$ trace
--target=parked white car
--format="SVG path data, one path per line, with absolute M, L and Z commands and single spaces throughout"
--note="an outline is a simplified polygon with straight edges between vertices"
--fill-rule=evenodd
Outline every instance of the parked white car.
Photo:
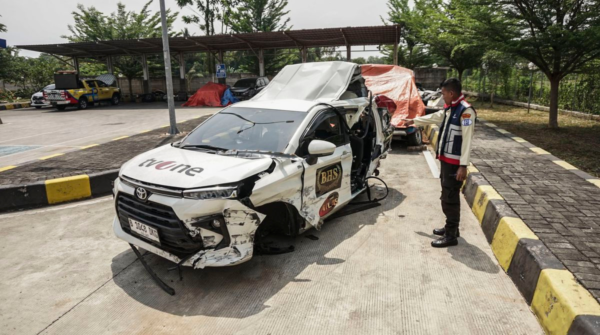
M 367 94 L 358 64 L 344 62 L 322 62 L 286 66 L 273 80 L 269 86 L 252 99 L 225 108 L 204 122 L 179 142 L 159 147 L 135 157 L 123 165 L 114 186 L 116 214 L 113 224 L 115 235 L 129 243 L 184 266 L 196 268 L 232 266 L 252 259 L 255 244 L 266 231 L 277 231 L 293 236 L 321 226 L 326 219 L 367 189 L 367 178 L 375 174 L 380 160 L 386 156 L 385 129 L 380 112 Z M 147 268 L 160 285 L 160 280 Z
M 43 107 L 47 107 L 51 106 L 50 102 L 45 99 L 43 94 L 44 90 L 54 90 L 55 88 L 55 84 L 50 84 L 39 91 L 33 94 L 31 98 L 31 106 L 36 108 L 39 109 Z

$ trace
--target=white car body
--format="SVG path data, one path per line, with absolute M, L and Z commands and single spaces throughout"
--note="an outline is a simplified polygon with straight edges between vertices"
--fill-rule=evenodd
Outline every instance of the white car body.
M 46 99 L 44 97 L 44 93 L 43 95 L 44 90 L 52 90 L 56 87 L 55 86 L 54 84 L 50 84 L 32 95 L 31 100 L 30 106 L 39 108 L 43 107 L 47 107 L 51 106 L 50 102 Z
M 358 123 L 370 100 L 365 97 L 355 98 L 346 91 L 351 80 L 355 80 L 360 71 L 356 64 L 343 62 L 322 62 L 286 66 L 266 88 L 253 98 L 226 108 L 211 117 L 206 123 L 219 114 L 242 108 L 289 111 L 305 114 L 282 153 L 258 152 L 244 153 L 233 150 L 224 155 L 165 145 L 139 155 L 123 165 L 114 186 L 116 214 L 113 223 L 115 235 L 132 244 L 184 266 L 196 268 L 229 266 L 239 264 L 252 259 L 256 231 L 269 215 L 276 214 L 268 208 L 285 208 L 289 214 L 297 218 L 298 227 L 288 227 L 292 236 L 312 228 L 319 229 L 325 218 L 333 214 L 365 190 L 364 184 L 356 184 L 355 173 L 351 176 L 354 156 L 349 135 L 344 135 L 348 143 L 338 144 L 312 139 L 318 132 L 312 128 L 320 120 L 344 119 L 350 128 Z M 367 123 L 369 143 L 380 151 L 375 153 L 371 150 L 364 156 L 368 163 L 359 164 L 367 177 L 375 173 L 380 159 L 385 157 L 381 120 L 378 112 L 373 112 L 374 125 Z M 301 144 L 307 144 L 312 153 L 333 150 L 333 154 L 317 157 L 296 155 Z M 252 186 L 251 190 L 242 191 L 242 187 L 232 184 L 241 183 Z M 181 146 L 197 130 L 202 128 L 202 124 L 181 141 Z M 174 247 L 177 243 L 188 251 L 180 252 Z M 345 115 L 331 110 L 331 106 L 339 110 L 344 109 Z M 214 198 L 200 200 L 196 197 L 210 197 Z M 303 135 L 312 138 L 303 142 Z M 341 96 L 352 97 L 342 101 Z M 373 101 L 373 111 L 378 110 Z

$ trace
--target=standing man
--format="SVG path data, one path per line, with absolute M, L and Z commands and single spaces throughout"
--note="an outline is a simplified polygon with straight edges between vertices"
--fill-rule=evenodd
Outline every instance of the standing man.
M 464 100 L 461 82 L 455 78 L 451 78 L 444 81 L 441 85 L 441 91 L 445 103 L 444 110 L 411 120 L 406 120 L 406 126 L 414 125 L 419 126 L 430 124 L 439 124 L 440 126 L 435 157 L 441 161 L 441 171 L 440 176 L 442 189 L 441 198 L 442 209 L 446 217 L 445 227 L 433 230 L 433 234 L 443 236 L 431 243 L 433 247 L 445 247 L 458 245 L 460 214 L 460 189 L 467 175 L 467 167 L 470 161 L 470 153 L 476 117 L 475 111 L 471 105 Z

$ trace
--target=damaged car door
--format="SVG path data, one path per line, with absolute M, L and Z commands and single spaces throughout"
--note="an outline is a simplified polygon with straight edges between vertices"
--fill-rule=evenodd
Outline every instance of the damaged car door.
M 350 173 L 352 162 L 352 153 L 347 133 L 338 114 L 331 110 L 324 110 L 316 115 L 311 125 L 305 133 L 300 143 L 297 155 L 306 158 L 303 162 L 304 168 L 302 197 L 303 197 L 301 215 L 314 227 L 319 228 L 325 218 L 340 208 L 350 200 Z

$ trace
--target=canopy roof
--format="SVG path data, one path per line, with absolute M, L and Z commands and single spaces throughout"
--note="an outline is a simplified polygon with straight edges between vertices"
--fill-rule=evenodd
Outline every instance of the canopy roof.
M 208 36 L 178 37 L 169 38 L 171 52 L 210 52 L 267 49 L 314 47 L 356 46 L 361 45 L 391 45 L 397 43 L 399 39 L 401 26 L 396 25 L 384 26 L 332 28 L 249 33 L 239 34 L 224 34 Z M 96 57 L 153 54 L 163 53 L 161 37 L 141 39 L 118 40 L 56 44 L 30 45 L 19 45 L 17 48 L 69 57 Z

